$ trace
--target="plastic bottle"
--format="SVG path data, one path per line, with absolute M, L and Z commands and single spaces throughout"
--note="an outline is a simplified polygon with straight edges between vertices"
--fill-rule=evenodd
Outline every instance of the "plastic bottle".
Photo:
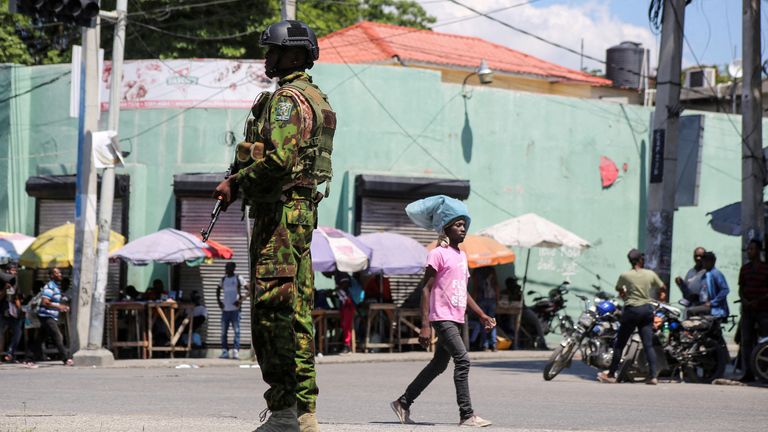
M 661 340 L 662 346 L 664 343 L 665 345 L 668 340 L 669 334 L 669 323 L 665 321 L 663 324 L 662 329 L 661 336 Z

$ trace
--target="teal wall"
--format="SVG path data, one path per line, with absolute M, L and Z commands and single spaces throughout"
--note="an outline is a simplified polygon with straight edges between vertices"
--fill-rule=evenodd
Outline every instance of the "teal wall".
M 516 215 L 534 211 L 590 241 L 594 247 L 580 255 L 550 250 L 532 250 L 528 288 L 543 290 L 568 278 L 577 289 L 589 289 L 600 274 L 604 288 L 609 290 L 619 273 L 627 269 L 626 251 L 642 244 L 646 161 L 651 110 L 643 107 L 475 87 L 469 99 L 462 98 L 460 85 L 442 83 L 437 72 L 403 68 L 320 64 L 312 71 L 316 82 L 326 91 L 339 117 L 334 153 L 335 175 L 330 198 L 320 206 L 320 224 L 349 229 L 353 226 L 354 178 L 359 173 L 469 178 L 472 192 L 467 202 L 473 216 L 473 232 Z M 229 130 L 240 140 L 246 110 L 195 109 L 187 110 L 128 110 L 121 112 L 120 131 L 123 149 L 132 151 L 122 172 L 131 175 L 130 239 L 174 225 L 175 203 L 172 197 L 172 178 L 175 173 L 223 172 L 235 148 L 225 139 Z M 23 193 L 27 175 L 75 173 L 76 120 L 68 118 L 69 78 L 65 78 L 0 105 L 0 165 L 4 172 L 0 186 L 13 190 L 0 197 L 0 228 L 33 233 L 34 202 Z M 739 239 L 718 234 L 708 227 L 706 213 L 740 199 L 740 139 L 725 115 L 707 113 L 698 207 L 681 208 L 675 215 L 673 274 L 683 274 L 690 265 L 692 249 L 699 244 L 719 254 L 718 264 L 734 287 L 740 260 Z M 0 71 L 0 96 L 10 88 L 17 93 L 70 69 L 61 65 Z M 603 155 L 628 168 L 611 188 L 602 189 L 598 163 Z M 167 277 L 167 267 L 130 268 L 128 283 L 146 287 L 151 277 Z M 7 196 L 20 196 L 22 216 L 16 216 Z M 525 266 L 525 251 L 519 250 L 518 276 Z M 10 148 L 23 153 L 8 160 Z M 575 313 L 579 306 L 574 300 L 570 305 Z M 740 117 L 732 120 L 740 128 Z M 672 299 L 680 298 L 676 288 Z

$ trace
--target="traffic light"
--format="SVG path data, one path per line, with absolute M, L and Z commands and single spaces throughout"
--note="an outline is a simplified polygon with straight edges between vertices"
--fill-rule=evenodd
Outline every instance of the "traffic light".
M 100 10 L 98 0 L 10 0 L 9 12 L 17 13 L 40 19 L 47 21 L 56 21 L 76 24 L 80 26 L 91 27 Z

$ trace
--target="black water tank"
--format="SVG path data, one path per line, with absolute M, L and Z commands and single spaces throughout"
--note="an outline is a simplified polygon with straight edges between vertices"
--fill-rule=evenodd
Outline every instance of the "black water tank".
M 612 81 L 614 87 L 633 88 L 637 88 L 642 85 L 641 78 L 644 50 L 640 43 L 625 41 L 618 45 L 608 48 L 606 54 L 606 77 Z

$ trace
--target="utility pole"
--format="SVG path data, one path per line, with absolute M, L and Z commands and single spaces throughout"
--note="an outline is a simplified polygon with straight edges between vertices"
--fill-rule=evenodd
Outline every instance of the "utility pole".
M 93 293 L 87 351 L 80 354 L 78 364 L 104 366 L 114 362 L 113 354 L 102 347 L 105 318 L 105 302 L 109 265 L 108 261 L 115 182 L 115 176 L 114 167 L 105 167 L 102 176 L 98 222 L 98 240 L 96 260 L 96 285 Z M 119 124 L 119 115 L 127 10 L 127 0 L 118 0 L 114 12 L 101 12 L 102 16 L 115 21 L 112 57 L 111 81 L 108 124 L 107 130 L 117 131 Z
M 762 115 L 761 82 L 762 63 L 761 58 L 761 7 L 760 0 L 743 0 L 743 20 L 742 43 L 743 47 L 742 116 L 742 186 L 741 216 L 742 238 L 742 261 L 746 263 L 746 247 L 751 239 L 761 240 L 765 229 L 763 203 L 764 172 L 765 168 L 762 150 Z
M 281 20 L 296 20 L 296 0 L 281 0 Z
M 657 81 L 656 106 L 653 119 L 650 176 L 646 225 L 647 232 L 646 243 L 646 267 L 655 270 L 667 286 L 670 287 L 671 258 L 675 204 L 678 131 L 680 84 L 685 5 L 687 0 L 665 0 L 664 6 Z
M 92 148 L 92 133 L 97 130 L 99 111 L 98 52 L 99 48 L 98 31 L 96 27 L 82 27 L 81 97 L 80 102 L 75 221 L 75 258 L 72 275 L 73 295 L 71 323 L 74 332 L 70 331 L 72 352 L 85 348 L 88 338 L 91 304 L 94 285 L 94 247 L 96 219 L 96 196 L 97 178 L 94 166 Z

